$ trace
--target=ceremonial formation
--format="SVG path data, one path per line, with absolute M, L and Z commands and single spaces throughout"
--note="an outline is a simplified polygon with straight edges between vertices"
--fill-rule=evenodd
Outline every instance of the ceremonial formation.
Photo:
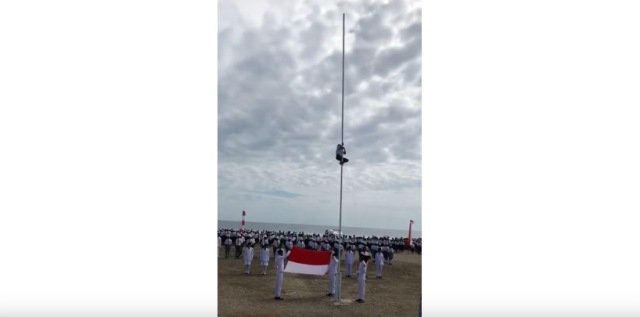
M 222 259 L 231 259 L 230 250 L 232 246 L 236 246 L 236 252 L 235 259 L 243 260 L 237 265 L 244 275 L 252 275 L 251 268 L 255 253 L 259 254 L 260 275 L 275 274 L 274 299 L 283 300 L 282 292 L 285 272 L 326 276 L 328 285 L 326 295 L 334 297 L 336 290 L 336 278 L 340 267 L 346 278 L 356 278 L 358 285 L 358 297 L 355 301 L 361 303 L 365 302 L 367 270 L 369 264 L 373 264 L 375 269 L 369 270 L 376 279 L 382 279 L 385 265 L 392 266 L 394 254 L 400 252 L 420 254 L 422 242 L 421 238 L 414 238 L 410 241 L 401 237 L 386 237 L 345 235 L 341 238 L 335 234 L 328 231 L 322 234 L 287 231 L 249 230 L 241 230 L 221 227 L 218 231 L 218 247 L 225 249 L 220 254 Z M 323 265 L 322 260 L 312 259 L 306 260 L 313 256 L 308 254 L 296 255 L 294 260 L 291 256 L 292 252 L 302 252 L 302 250 L 328 254 Z M 339 266 L 341 260 L 344 265 Z M 293 268 L 289 271 L 288 266 Z

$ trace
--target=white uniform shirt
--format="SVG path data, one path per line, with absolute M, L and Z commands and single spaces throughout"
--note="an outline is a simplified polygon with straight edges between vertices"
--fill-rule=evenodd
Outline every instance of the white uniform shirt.
M 345 263 L 350 264 L 352 265 L 354 262 L 354 252 L 352 250 L 348 250 L 345 255 Z
M 367 265 L 365 261 L 361 261 L 359 265 L 358 272 L 358 281 L 366 281 Z
M 265 266 L 268 265 L 269 259 L 269 249 L 267 248 L 263 248 L 260 252 L 260 262 L 261 266 Z
M 284 272 L 284 264 L 285 256 L 283 255 L 277 255 L 276 253 L 275 260 L 275 269 L 277 273 L 281 273 Z
M 254 255 L 254 252 L 252 247 L 245 247 L 243 254 L 244 264 L 247 265 L 251 265 Z
M 332 256 L 329 264 L 327 274 L 328 272 L 329 276 L 335 275 L 337 272 L 338 265 L 338 261 L 336 257 L 334 256 Z
M 377 254 L 376 252 L 375 261 L 377 266 L 382 266 L 384 263 L 384 257 L 382 252 L 378 252 Z

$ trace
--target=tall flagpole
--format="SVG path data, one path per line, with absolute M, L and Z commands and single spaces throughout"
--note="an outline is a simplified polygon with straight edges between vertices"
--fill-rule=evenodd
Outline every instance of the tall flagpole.
M 339 237 L 338 242 L 341 244 L 338 248 L 338 264 L 337 283 L 335 301 L 340 304 L 341 298 L 341 260 L 342 248 L 340 247 L 342 244 L 342 202 L 343 180 L 343 165 L 341 162 L 340 167 L 340 196 L 339 219 Z M 345 43 L 345 13 L 343 13 L 343 22 L 342 55 L 342 97 L 341 101 L 342 107 L 342 115 L 341 138 L 341 145 L 344 146 L 344 83 L 344 79 Z

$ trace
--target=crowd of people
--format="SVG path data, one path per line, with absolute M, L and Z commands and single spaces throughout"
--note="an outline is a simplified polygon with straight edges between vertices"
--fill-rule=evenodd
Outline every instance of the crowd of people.
M 388 237 L 346 235 L 340 235 L 327 230 L 324 234 L 284 231 L 252 230 L 241 230 L 222 228 L 218 230 L 218 248 L 224 248 L 224 258 L 228 259 L 231 255 L 231 249 L 234 249 L 234 257 L 242 260 L 244 267 L 244 274 L 251 274 L 251 266 L 254 256 L 254 249 L 258 246 L 261 274 L 266 275 L 272 253 L 274 259 L 276 275 L 275 300 L 282 300 L 281 293 L 284 269 L 289 251 L 294 247 L 312 250 L 332 251 L 332 256 L 327 273 L 329 278 L 329 288 L 327 296 L 335 295 L 336 276 L 340 260 L 344 260 L 346 278 L 352 277 L 355 268 L 358 285 L 358 297 L 357 302 L 364 303 L 366 274 L 368 261 L 373 258 L 375 267 L 375 278 L 382 278 L 384 265 L 392 265 L 394 254 L 398 252 L 404 252 L 421 253 L 421 238 L 416 238 L 409 242 L 407 239 L 399 237 L 392 238 Z M 358 264 L 354 267 L 356 256 L 358 256 Z
M 287 251 L 293 248 L 293 246 L 314 250 L 332 250 L 338 248 L 341 250 L 347 250 L 352 249 L 357 252 L 368 251 L 374 254 L 380 249 L 384 256 L 385 261 L 390 265 L 394 253 L 406 251 L 421 254 L 421 238 L 416 238 L 412 239 L 411 243 L 407 243 L 406 239 L 401 237 L 390 238 L 390 237 L 365 236 L 345 235 L 341 236 L 328 232 L 323 234 L 285 231 L 251 230 L 226 229 L 222 228 L 218 230 L 218 247 L 225 246 L 225 258 L 229 257 L 232 248 L 235 248 L 235 257 L 239 259 L 242 255 L 242 248 L 249 244 L 252 247 L 258 246 L 261 248 L 266 245 L 272 249 L 273 255 L 278 247 L 282 247 Z

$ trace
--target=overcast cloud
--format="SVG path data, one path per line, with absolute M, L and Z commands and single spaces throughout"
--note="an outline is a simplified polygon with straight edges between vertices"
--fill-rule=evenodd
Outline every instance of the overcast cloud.
M 419 1 L 368 1 L 346 2 L 314 1 L 240 1 L 224 0 L 219 2 L 218 54 L 219 218 L 227 220 L 239 219 L 242 210 L 247 210 L 247 221 L 317 224 L 338 226 L 340 167 L 334 157 L 336 144 L 340 143 L 341 115 L 342 12 L 346 12 L 345 103 L 344 141 L 350 161 L 344 168 L 343 226 L 405 229 L 412 218 L 419 227 L 421 208 L 421 10 Z

